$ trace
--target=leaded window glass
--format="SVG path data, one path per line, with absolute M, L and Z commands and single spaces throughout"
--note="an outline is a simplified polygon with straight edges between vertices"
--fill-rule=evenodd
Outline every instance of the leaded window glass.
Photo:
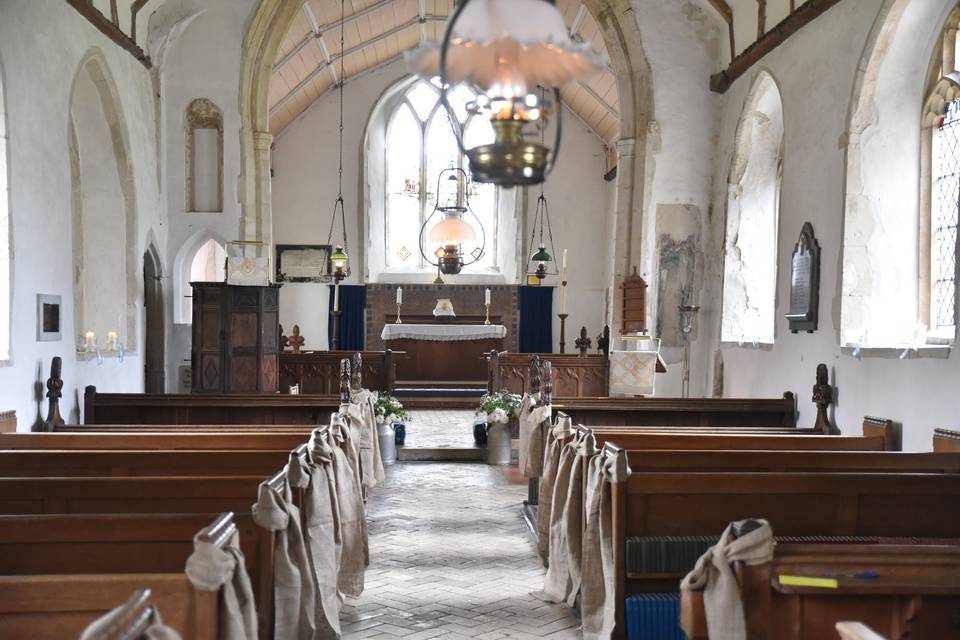
M 931 328 L 937 331 L 952 333 L 956 322 L 958 209 L 960 211 L 960 99 L 949 103 L 946 113 L 934 132 L 933 143 L 934 170 L 933 175 L 933 203 L 931 219 Z
M 458 148 L 452 127 L 456 127 L 468 147 L 493 141 L 493 130 L 488 122 L 469 113 L 465 105 L 476 98 L 476 93 L 467 87 L 460 86 L 451 91 L 448 98 L 454 115 L 452 126 L 449 115 L 439 102 L 439 92 L 435 83 L 419 79 L 405 91 L 389 120 L 386 139 L 386 215 L 385 236 L 386 264 L 388 268 L 422 270 L 428 266 L 422 258 L 419 248 L 420 227 L 429 217 L 437 203 L 437 180 L 441 171 L 448 168 L 461 168 L 469 172 L 469 162 Z M 471 209 L 483 226 L 487 241 L 483 255 L 476 267 L 496 268 L 496 248 L 498 209 L 498 194 L 495 185 L 470 182 L 458 184 L 455 196 L 459 201 L 468 196 Z M 464 255 L 471 255 L 480 248 L 480 234 L 477 228 L 477 246 L 463 246 Z M 469 222 L 476 226 L 476 221 L 467 216 Z

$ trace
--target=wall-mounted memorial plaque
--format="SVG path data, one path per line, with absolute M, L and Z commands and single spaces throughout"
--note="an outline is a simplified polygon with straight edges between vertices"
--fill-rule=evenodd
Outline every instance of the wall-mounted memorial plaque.
M 811 225 L 808 221 L 803 227 L 793 252 L 792 261 L 789 311 L 786 315 L 791 332 L 807 331 L 813 333 L 818 327 L 820 248 Z
M 276 282 L 332 282 L 332 266 L 330 260 L 332 249 L 330 245 L 276 245 Z

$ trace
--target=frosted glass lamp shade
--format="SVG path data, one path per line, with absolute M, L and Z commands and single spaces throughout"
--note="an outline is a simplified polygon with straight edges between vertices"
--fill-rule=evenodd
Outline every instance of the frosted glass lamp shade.
M 597 69 L 602 61 L 592 50 L 589 43 L 576 43 L 570 38 L 561 13 L 554 5 L 544 0 L 471 0 L 463 10 L 455 26 L 447 56 L 446 79 L 451 85 L 463 82 L 473 83 L 485 92 L 508 98 L 525 96 L 538 85 L 559 87 L 573 80 L 585 77 Z M 424 77 L 434 77 L 440 73 L 440 46 L 427 42 L 407 55 L 408 63 L 412 71 Z
M 475 241 L 476 237 L 476 233 L 472 226 L 463 220 L 458 216 L 451 216 L 445 218 L 434 226 L 429 233 L 427 239 L 432 243 L 438 243 L 444 245 L 457 245 Z

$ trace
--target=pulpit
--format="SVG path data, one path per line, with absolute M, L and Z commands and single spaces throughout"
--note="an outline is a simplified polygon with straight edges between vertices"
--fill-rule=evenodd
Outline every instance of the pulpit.
M 397 362 L 397 386 L 430 388 L 447 387 L 485 387 L 487 380 L 486 354 L 493 350 L 502 351 L 506 329 L 496 317 L 491 317 L 491 325 L 484 324 L 483 316 L 461 316 L 454 318 L 437 319 L 430 316 L 403 316 L 401 324 L 394 323 L 395 317 L 386 321 L 381 336 L 388 349 L 407 352 L 406 358 Z

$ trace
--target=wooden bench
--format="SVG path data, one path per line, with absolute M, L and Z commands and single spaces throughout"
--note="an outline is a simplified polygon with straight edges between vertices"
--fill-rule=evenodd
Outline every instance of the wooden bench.
M 337 411 L 340 405 L 339 396 L 327 395 L 188 394 L 98 393 L 95 387 L 87 386 L 84 397 L 84 424 L 158 424 L 179 425 L 194 424 L 301 425 L 317 425 L 329 422 L 331 414 Z
M 71 425 L 54 426 L 53 433 L 136 433 L 140 432 L 157 433 L 181 433 L 185 434 L 206 433 L 218 434 L 227 433 L 258 433 L 262 434 L 291 433 L 309 434 L 318 425 L 233 425 L 229 424 L 219 425 L 167 425 L 163 424 L 77 425 Z
M 956 431 L 944 429 L 935 429 L 933 439 L 933 450 L 936 452 L 956 452 L 960 451 L 960 431 Z
M 0 514 L 19 515 L 25 514 L 196 513 L 202 514 L 217 513 L 225 510 L 248 514 L 256 499 L 258 487 L 264 476 L 196 476 L 191 477 L 86 477 L 82 478 L 58 477 L 0 478 Z
M 738 566 L 736 572 L 741 587 L 748 639 L 781 638 L 795 640 L 818 640 L 835 637 L 838 624 L 853 617 L 883 634 L 859 637 L 923 640 L 939 640 L 960 635 L 960 546 L 879 544 L 777 544 L 772 562 L 754 566 Z M 691 640 L 708 639 L 702 593 L 684 591 L 681 602 L 681 625 Z M 782 575 L 821 578 L 835 575 L 836 586 L 831 588 L 784 585 L 778 578 Z
M 54 476 L 84 477 L 99 476 L 226 476 L 253 475 L 267 478 L 287 463 L 289 450 L 258 451 L 254 450 L 218 450 L 196 451 L 154 450 L 7 450 L 0 452 L 0 475 L 5 477 Z
M 117 525 L 117 533 L 101 530 L 99 538 L 114 536 L 119 558 L 101 548 L 98 553 L 89 543 L 91 531 L 82 527 L 77 535 L 82 541 L 77 549 L 49 547 L 57 558 L 58 573 L 45 574 L 20 566 L 21 573 L 0 575 L 0 635 L 6 640 L 37 640 L 75 638 L 94 620 L 123 602 L 132 592 L 147 589 L 153 602 L 161 612 L 165 623 L 186 638 L 217 640 L 219 636 L 219 593 L 196 590 L 182 571 L 187 555 L 156 546 L 164 536 L 147 532 L 137 533 L 115 520 L 111 524 Z M 199 532 L 201 537 L 215 544 L 224 544 L 237 529 L 232 514 L 223 514 Z M 144 553 L 123 555 L 123 542 L 137 537 Z M 178 530 L 177 536 L 185 535 L 191 551 L 193 536 L 198 529 Z M 50 531 L 44 532 L 42 525 L 33 531 L 47 544 L 51 544 Z M 42 549 L 37 548 L 32 558 L 42 566 L 46 561 Z M 141 571 L 138 566 L 164 566 L 159 571 Z M 100 568 L 89 571 L 92 560 L 99 562 Z M 160 558 L 143 557 L 150 552 L 162 554 Z M 22 545 L 10 551 L 29 553 Z M 94 553 L 94 558 L 83 558 L 83 551 Z M 248 535 L 256 534 L 251 521 Z M 9 541 L 11 532 L 7 530 L 5 539 Z M 60 539 L 64 546 L 70 541 Z M 182 545 L 178 539 L 173 546 Z M 5 557 L 3 563 L 12 561 Z
M 263 451 L 295 449 L 308 439 L 305 431 L 288 432 L 287 431 L 259 433 L 239 433 L 235 432 L 215 433 L 140 432 L 132 433 L 91 432 L 83 433 L 16 433 L 0 434 L 0 450 L 31 449 L 77 450 L 82 449 L 107 450 L 259 450 Z
M 614 561 L 617 577 L 616 605 L 619 637 L 624 637 L 624 598 L 631 589 L 629 581 L 640 581 L 644 588 L 676 590 L 678 575 L 628 575 L 626 571 L 626 537 L 717 535 L 730 521 L 761 516 L 769 521 L 778 536 L 916 536 L 946 538 L 960 537 L 960 520 L 955 507 L 960 496 L 960 475 L 946 474 L 838 472 L 692 472 L 641 472 L 631 474 L 625 483 L 611 485 L 614 541 Z
M 633 472 L 656 471 L 680 472 L 684 471 L 701 472 L 733 470 L 738 471 L 778 471 L 815 472 L 827 469 L 839 471 L 876 471 L 960 473 L 960 455 L 948 453 L 909 453 L 878 451 L 810 451 L 766 450 L 762 451 L 726 450 L 644 450 L 627 452 L 629 466 Z

